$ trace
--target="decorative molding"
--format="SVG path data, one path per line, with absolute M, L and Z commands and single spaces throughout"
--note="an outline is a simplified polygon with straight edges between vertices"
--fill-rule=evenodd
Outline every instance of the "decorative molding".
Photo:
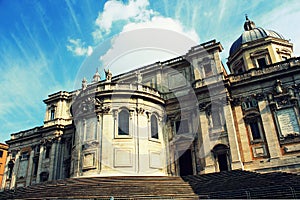
M 99 142 L 95 141 L 87 143 L 86 143 L 82 145 L 82 150 L 84 150 L 97 147 L 99 146 Z

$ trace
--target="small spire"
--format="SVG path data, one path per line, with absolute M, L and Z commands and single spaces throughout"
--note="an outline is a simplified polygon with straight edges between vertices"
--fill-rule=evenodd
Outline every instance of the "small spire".
M 96 69 L 96 72 L 93 77 L 93 82 L 99 82 L 101 79 L 100 75 L 98 71 L 98 66 Z
M 254 30 L 252 29 L 256 28 L 255 23 L 253 21 L 249 20 L 247 13 L 246 15 L 245 13 L 246 21 L 244 24 L 244 30 L 247 31 Z

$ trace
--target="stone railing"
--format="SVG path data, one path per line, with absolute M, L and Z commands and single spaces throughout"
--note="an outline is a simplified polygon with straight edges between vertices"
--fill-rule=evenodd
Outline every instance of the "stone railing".
M 72 123 L 72 119 L 67 119 L 59 118 L 55 118 L 57 119 L 46 121 L 44 121 L 44 126 L 46 127 L 54 125 L 68 125 Z
M 160 93 L 156 90 L 151 87 L 136 83 L 110 83 L 104 82 L 106 83 L 102 83 L 94 87 L 89 87 L 79 96 L 82 96 L 99 92 L 109 91 L 116 92 L 124 90 L 129 92 L 133 92 L 137 91 L 138 92 L 142 92 L 146 93 L 159 97 L 161 97 Z
M 228 76 L 230 82 L 237 82 L 246 80 L 256 76 L 260 76 L 271 73 L 276 72 L 283 70 L 287 70 L 288 69 L 296 66 L 300 66 L 300 57 L 296 57 L 298 58 L 292 58 L 288 60 L 282 62 L 271 64 L 264 68 L 258 68 L 252 69 L 245 73 L 238 75 L 236 75 L 232 74 Z
M 16 133 L 11 134 L 11 139 L 17 139 L 22 137 L 26 137 L 32 135 L 36 133 L 40 130 L 41 127 L 35 127 L 35 128 L 24 131 L 23 131 Z

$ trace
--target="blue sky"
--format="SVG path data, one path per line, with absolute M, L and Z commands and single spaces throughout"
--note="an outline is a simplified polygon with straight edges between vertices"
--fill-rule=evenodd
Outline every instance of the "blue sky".
M 42 101 L 50 94 L 60 91 L 71 91 L 79 87 L 75 80 L 83 78 L 79 72 L 83 65 L 96 50 L 104 54 L 111 49 L 112 43 L 108 42 L 111 38 L 129 30 L 146 27 L 162 28 L 174 31 L 184 35 L 197 43 L 201 43 L 213 39 L 219 40 L 224 47 L 224 51 L 221 55 L 225 65 L 231 43 L 242 33 L 246 13 L 258 26 L 277 31 L 294 44 L 295 55 L 300 55 L 300 31 L 298 23 L 300 16 L 300 4 L 298 0 L 269 0 L 265 1 L 259 0 L 146 0 L 107 1 L 99 0 L 72 1 L 68 0 L 64 1 L 12 0 L 0 0 L 0 127 L 0 142 L 7 141 L 12 133 L 42 125 L 46 108 Z M 86 77 L 90 81 L 97 66 L 91 66 Z

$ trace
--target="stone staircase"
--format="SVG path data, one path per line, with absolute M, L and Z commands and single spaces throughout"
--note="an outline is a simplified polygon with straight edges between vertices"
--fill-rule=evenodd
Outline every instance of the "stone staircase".
M 91 199 L 95 200 L 102 199 L 185 199 L 206 199 L 210 198 L 217 199 L 248 199 L 252 198 L 257 199 L 295 199 L 300 198 L 300 175 L 278 172 L 262 174 L 253 172 L 245 171 L 235 170 L 232 171 L 199 175 L 193 175 L 182 177 L 165 177 L 133 176 L 73 178 L 46 182 L 26 187 L 18 188 L 14 190 L 6 190 L 0 193 L 0 199 Z
M 253 172 L 236 170 L 234 171 L 229 171 L 225 172 L 200 175 L 185 176 L 183 179 L 190 184 L 196 194 L 198 194 L 201 199 L 206 198 L 220 199 L 229 198 L 250 199 L 248 198 L 263 199 L 276 199 L 280 198 L 289 199 L 295 199 L 300 198 L 300 176 L 295 174 L 277 172 L 262 174 Z
M 195 194 L 189 184 L 185 182 L 179 177 L 151 177 L 143 176 L 129 177 L 125 176 L 123 177 L 100 177 L 78 178 L 73 178 L 62 180 L 58 180 L 46 182 L 26 187 L 18 188 L 14 190 L 7 190 L 0 193 L 0 199 L 111 199 L 113 196 L 113 199 L 198 199 L 198 195 Z

